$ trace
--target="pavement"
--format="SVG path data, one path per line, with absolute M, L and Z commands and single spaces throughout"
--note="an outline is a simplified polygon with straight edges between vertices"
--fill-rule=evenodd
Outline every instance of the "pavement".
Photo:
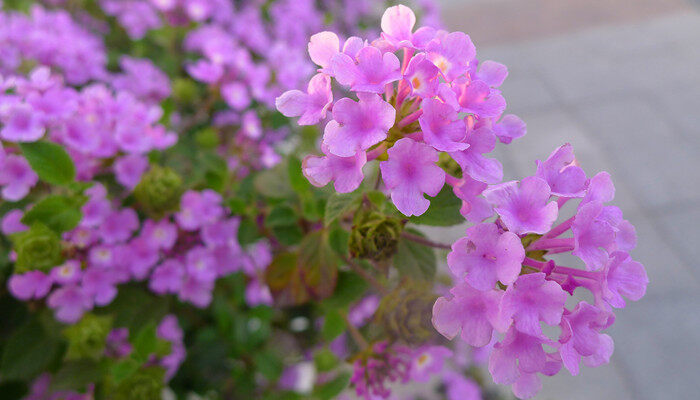
M 528 124 L 528 136 L 496 151 L 505 168 L 506 179 L 517 179 L 534 173 L 534 160 L 543 158 L 566 141 L 572 143 L 581 164 L 590 176 L 603 169 L 611 173 L 617 189 L 616 203 L 636 227 L 639 240 L 632 256 L 645 265 L 651 282 L 645 297 L 618 311 L 615 325 L 609 331 L 617 345 L 610 365 L 583 369 L 580 375 L 572 378 L 565 370 L 553 378 L 544 378 L 544 389 L 535 399 L 550 400 L 606 399 L 625 400 L 700 400 L 700 165 L 700 0 L 441 0 L 447 28 L 467 32 L 475 42 L 480 60 L 491 59 L 507 64 L 510 74 L 502 88 L 508 104 L 508 112 L 517 114 Z M 463 230 L 459 227 L 440 234 L 445 241 L 458 237 Z

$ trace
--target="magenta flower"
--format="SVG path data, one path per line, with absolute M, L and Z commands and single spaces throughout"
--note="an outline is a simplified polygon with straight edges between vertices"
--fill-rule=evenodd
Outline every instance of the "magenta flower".
M 469 63 L 475 58 L 476 54 L 475 47 L 471 41 L 469 36 L 462 32 L 456 32 L 448 33 L 443 31 L 438 33 L 437 37 L 428 43 L 426 50 L 427 56 L 441 71 L 445 79 L 450 82 L 457 78 L 465 75 L 469 67 Z
M 481 400 L 483 399 L 480 387 L 477 383 L 461 374 L 450 370 L 443 371 L 443 381 L 446 387 L 446 392 L 447 400 Z
M 521 264 L 525 256 L 525 252 L 519 237 L 511 232 L 500 232 L 497 226 L 492 223 L 483 223 L 468 228 L 466 237 L 457 240 L 452 246 L 452 251 L 448 254 L 447 261 L 451 271 L 457 277 L 464 277 L 469 284 L 479 290 L 485 291 L 494 289 L 497 281 L 505 285 L 511 285 L 518 277 L 521 270 Z
M 470 345 L 479 347 L 487 345 L 491 341 L 494 329 L 503 332 L 507 327 L 499 314 L 499 305 L 503 295 L 502 291 L 496 290 L 480 291 L 475 289 L 463 281 L 450 290 L 451 298 L 443 297 L 438 298 L 433 307 L 432 321 L 435 329 L 447 338 L 451 340 L 458 335 Z
M 133 189 L 139 182 L 143 174 L 148 168 L 149 163 L 147 158 L 141 155 L 128 155 L 121 157 L 115 161 L 114 166 L 115 177 L 117 181 L 126 188 Z
M 604 171 L 597 174 L 589 180 L 587 191 L 578 208 L 582 207 L 586 203 L 594 201 L 605 203 L 612 201 L 614 198 L 615 192 L 615 188 L 609 173 Z
M 522 375 L 533 374 L 544 370 L 547 362 L 547 357 L 542 345 L 543 341 L 541 338 L 523 333 L 512 327 L 506 334 L 505 338 L 500 342 L 496 344 L 489 358 L 489 370 L 495 383 L 502 384 L 514 384 Z
M 328 150 L 327 146 L 322 145 L 322 149 L 326 155 L 320 157 L 316 156 L 307 156 L 302 163 L 302 170 L 305 177 L 315 186 L 322 187 L 333 181 L 335 190 L 340 193 L 348 193 L 353 191 L 358 188 L 364 177 L 362 169 L 367 161 L 367 156 L 365 151 L 358 151 L 355 155 L 348 157 L 340 157 L 333 154 Z
M 71 284 L 79 282 L 82 277 L 83 272 L 80 261 L 76 260 L 66 260 L 62 265 L 54 267 L 51 271 L 51 276 L 54 282 L 62 285 Z
M 0 163 L 0 185 L 3 186 L 1 194 L 4 199 L 10 201 L 18 201 L 25 197 L 33 186 L 38 182 L 38 176 L 31 168 L 25 158 L 19 155 L 10 154 L 6 156 Z
M 359 151 L 363 151 L 387 138 L 387 131 L 394 125 L 396 112 L 390 104 L 382 100 L 379 95 L 367 93 L 358 93 L 359 103 L 348 98 L 338 99 L 333 108 L 333 119 L 326 125 L 323 137 L 323 142 L 327 147 L 329 152 L 340 157 L 352 157 Z
M 571 229 L 574 234 L 574 247 L 572 254 L 582 259 L 585 263 L 588 270 L 598 270 L 607 264 L 609 256 L 608 250 L 613 248 L 615 241 L 615 229 L 605 217 L 605 212 L 608 207 L 604 207 L 602 203 L 596 201 L 592 201 L 582 205 L 578 210 L 572 225 Z
M 623 296 L 633 301 L 637 301 L 644 296 L 649 279 L 642 264 L 631 259 L 631 257 L 626 252 L 613 252 L 605 269 L 605 277 L 602 287 L 602 297 L 612 306 L 616 308 L 624 308 L 626 304 Z
M 441 71 L 429 60 L 427 60 L 425 55 L 422 53 L 412 57 L 404 73 L 404 80 L 411 86 L 411 94 L 414 94 L 424 99 L 436 96 L 438 92 L 439 82 L 438 76 Z
M 383 180 L 390 191 L 392 200 L 400 212 L 407 216 L 423 214 L 428 208 L 430 204 L 429 200 L 425 198 L 424 194 L 434 197 L 439 193 L 445 182 L 445 172 L 435 163 L 439 160 L 437 151 L 423 143 L 416 142 L 409 138 L 402 138 L 395 143 L 393 147 L 388 150 L 388 161 L 380 161 L 380 168 Z
M 507 144 L 511 143 L 515 139 L 525 136 L 527 130 L 526 125 L 520 118 L 513 114 L 509 114 L 502 117 L 498 122 L 494 123 L 492 127 L 493 131 L 502 143 Z
M 185 273 L 185 269 L 181 262 L 173 259 L 168 259 L 154 269 L 149 282 L 149 288 L 154 292 L 159 294 L 172 293 L 177 293 L 181 288 Z
M 245 301 L 248 306 L 253 307 L 260 305 L 264 305 L 271 306 L 273 303 L 273 298 L 271 293 L 267 285 L 259 280 L 254 278 L 249 281 L 246 287 L 245 292 Z
M 500 87 L 508 75 L 508 70 L 506 66 L 500 63 L 491 60 L 488 60 L 478 63 L 478 69 L 474 76 L 474 80 L 479 80 L 484 82 L 491 87 Z
M 506 107 L 505 100 L 498 90 L 490 88 L 489 85 L 482 81 L 476 80 L 475 81 L 467 82 L 456 87 L 458 95 L 458 101 L 461 107 L 461 111 L 476 115 L 481 118 L 495 118 L 501 115 Z
M 95 305 L 102 306 L 109 304 L 116 297 L 117 291 L 116 285 L 117 281 L 117 277 L 113 271 L 105 268 L 93 267 L 86 270 L 82 277 L 82 281 L 81 281 L 83 292 L 87 295 L 91 297 Z
M 520 276 L 515 283 L 506 289 L 501 306 L 501 310 L 503 318 L 513 318 L 515 329 L 532 336 L 542 336 L 542 331 L 540 325 L 540 320 L 550 325 L 556 325 L 560 323 L 567 294 L 556 282 L 545 280 L 545 273 L 533 273 Z
M 182 283 L 182 284 L 178 293 L 179 300 L 189 302 L 198 307 L 203 308 L 209 305 L 212 299 L 212 293 L 214 282 L 210 281 L 201 281 L 192 276 L 187 276 Z
M 53 278 L 49 275 L 37 270 L 33 270 L 20 275 L 14 274 L 8 279 L 8 289 L 14 297 L 21 300 L 40 299 L 47 295 L 53 283 Z
M 4 140 L 15 142 L 33 142 L 42 138 L 45 132 L 45 128 L 41 122 L 40 114 L 29 105 L 22 103 L 10 105 L 4 112 L 0 120 L 4 125 L 0 132 L 0 137 Z
M 216 261 L 208 249 L 204 247 L 197 246 L 187 252 L 185 265 L 187 273 L 199 281 L 206 282 L 213 282 L 216 278 Z
M 587 184 L 587 178 L 585 172 L 577 165 L 572 146 L 568 143 L 553 151 L 545 161 L 536 161 L 537 169 L 536 176 L 546 181 L 550 187 L 552 195 L 564 197 L 583 197 L 585 193 Z
M 455 161 L 459 164 L 463 171 L 473 179 L 487 183 L 494 184 L 502 181 L 503 175 L 502 165 L 498 160 L 485 157 L 483 154 L 488 153 L 494 150 L 496 142 L 496 137 L 489 128 L 481 127 L 470 131 L 466 137 L 465 142 L 468 146 L 464 150 L 451 152 L 450 154 Z
M 30 229 L 20 221 L 24 216 L 24 212 L 19 209 L 14 209 L 9 211 L 3 216 L 0 229 L 4 235 L 8 235 Z
M 339 53 L 332 58 L 331 64 L 334 76 L 339 83 L 346 86 L 350 86 L 351 90 L 358 92 L 367 92 L 380 94 L 384 92 L 386 84 L 397 81 L 402 78 L 400 70 L 400 63 L 397 57 L 392 53 L 388 52 L 383 54 L 380 50 L 372 46 L 367 46 L 360 50 L 357 54 L 355 59 L 343 53 Z
M 91 296 L 84 292 L 81 287 L 73 285 L 69 285 L 56 289 L 48 298 L 47 304 L 55 311 L 55 318 L 62 322 L 71 324 L 77 322 L 85 312 L 93 308 L 93 301 Z
M 221 79 L 224 73 L 223 67 L 219 64 L 211 62 L 207 60 L 201 59 L 194 63 L 189 65 L 186 67 L 187 71 L 192 77 L 198 81 L 209 84 L 215 84 Z
M 239 82 L 233 82 L 222 85 L 221 92 L 222 97 L 231 108 L 237 111 L 243 110 L 249 106 L 251 102 L 250 95 L 246 86 Z
M 331 106 L 333 99 L 331 88 L 331 80 L 329 76 L 322 74 L 317 74 L 310 80 L 306 93 L 296 90 L 287 91 L 277 98 L 275 102 L 277 109 L 284 115 L 288 117 L 301 116 L 298 122 L 299 125 L 313 125 L 325 118 L 327 109 Z
M 601 358 L 595 355 L 607 355 L 607 362 L 613 350 L 613 340 L 607 335 L 600 332 L 612 323 L 613 315 L 597 308 L 585 302 L 580 302 L 572 312 L 565 313 L 561 322 L 562 334 L 560 340 L 559 352 L 564 365 L 572 375 L 579 375 L 579 364 L 582 357 L 588 366 Z
M 467 220 L 473 223 L 479 223 L 493 215 L 493 210 L 491 206 L 481 195 L 488 186 L 487 184 L 473 179 L 465 174 L 462 179 L 453 185 L 453 190 L 456 196 L 462 200 L 462 206 L 459 211 Z
M 240 246 L 237 239 L 239 224 L 240 226 L 240 220 L 236 218 L 229 218 L 229 219 L 218 221 L 204 227 L 200 233 L 202 240 L 208 248 L 214 248 L 218 246 L 223 246 L 232 247 L 238 249 Z
M 555 202 L 548 202 L 550 195 L 550 189 L 546 182 L 536 177 L 527 177 L 520 182 L 512 181 L 490 187 L 483 192 L 485 198 L 492 204 L 508 229 L 518 235 L 530 233 L 544 234 L 549 231 L 558 214 L 558 208 Z
M 141 235 L 151 247 L 164 250 L 168 250 L 173 247 L 178 237 L 177 226 L 165 219 L 155 222 L 152 220 L 147 220 L 144 222 Z
M 413 48 L 423 48 L 435 34 L 435 29 L 428 27 L 419 28 L 416 32 L 412 32 L 416 21 L 415 13 L 409 8 L 403 5 L 398 5 L 389 8 L 385 11 L 381 19 L 382 37 L 389 45 L 397 49 L 402 47 Z
M 311 36 L 308 46 L 308 50 L 310 57 L 313 62 L 321 67 L 323 71 L 331 72 L 331 59 L 340 52 L 340 42 L 338 37 L 335 33 L 328 31 L 322 31 Z
M 133 239 L 125 246 L 124 257 L 126 258 L 125 262 L 128 266 L 131 275 L 137 280 L 142 280 L 147 277 L 152 267 L 158 262 L 159 256 L 159 252 L 157 247 L 152 246 L 150 242 L 145 238 L 141 236 Z
M 412 360 L 410 368 L 410 379 L 419 382 L 429 382 L 431 375 L 437 374 L 442 371 L 446 359 L 452 356 L 453 352 L 448 348 L 441 346 L 424 346 L 416 350 L 412 356 Z
M 425 142 L 440 151 L 452 152 L 467 149 L 471 144 L 464 142 L 467 135 L 466 125 L 463 119 L 457 118 L 457 113 L 453 108 L 439 100 L 435 99 L 424 99 L 421 103 L 421 108 L 423 112 L 419 119 L 420 126 L 422 131 Z
M 134 210 L 126 207 L 124 210 L 114 211 L 108 214 L 100 226 L 99 232 L 101 237 L 104 242 L 110 244 L 123 242 L 130 238 L 132 234 L 139 226 L 138 216 Z
M 200 192 L 194 191 L 188 191 L 182 196 L 180 212 L 175 214 L 175 219 L 180 227 L 185 230 L 193 231 L 212 223 L 219 219 L 223 214 L 223 209 L 221 206 L 221 197 L 217 192 L 207 189 Z

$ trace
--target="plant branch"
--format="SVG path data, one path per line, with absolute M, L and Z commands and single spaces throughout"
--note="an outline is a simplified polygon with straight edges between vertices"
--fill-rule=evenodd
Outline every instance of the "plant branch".
M 446 249 L 451 250 L 451 245 L 433 242 L 420 236 L 403 231 L 401 235 L 403 238 L 426 246 L 437 248 Z

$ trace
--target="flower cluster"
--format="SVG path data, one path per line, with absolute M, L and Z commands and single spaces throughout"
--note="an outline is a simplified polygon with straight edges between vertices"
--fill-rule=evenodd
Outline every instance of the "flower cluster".
M 318 124 L 329 115 L 333 118 L 325 125 L 322 145 L 323 157 L 310 156 L 304 160 L 303 171 L 311 183 L 322 187 L 332 181 L 337 192 L 351 192 L 359 187 L 364 178 L 362 169 L 369 160 L 380 159 L 381 177 L 399 211 L 408 216 L 423 214 L 431 204 L 423 195 L 436 196 L 445 184 L 446 174 L 437 164 L 440 152 L 448 153 L 460 166 L 464 174 L 472 181 L 488 184 L 498 183 L 502 178 L 502 166 L 497 160 L 484 156 L 494 150 L 497 139 L 506 144 L 525 134 L 525 125 L 514 115 L 503 115 L 506 104 L 498 88 L 506 77 L 507 71 L 504 65 L 491 61 L 478 62 L 474 45 L 466 34 L 459 32 L 447 32 L 424 27 L 414 30 L 416 18 L 410 9 L 402 5 L 389 8 L 383 16 L 381 37 L 369 43 L 358 37 L 349 37 L 342 45 L 337 35 L 331 32 L 321 32 L 312 36 L 308 47 L 311 58 L 320 68 L 310 82 L 306 91 L 293 90 L 286 92 L 276 100 L 278 109 L 287 116 L 300 116 L 299 125 Z M 357 100 L 346 97 L 333 101 L 332 80 L 356 95 Z M 402 61 L 395 54 L 398 50 L 403 53 Z
M 626 299 L 637 301 L 644 295 L 648 281 L 644 267 L 628 255 L 636 244 L 635 229 L 623 216 L 619 208 L 606 204 L 614 199 L 614 187 L 608 173 L 602 172 L 589 179 L 576 161 L 571 145 L 567 144 L 557 149 L 544 161 L 537 161 L 537 174 L 520 180 L 490 186 L 482 192 L 483 198 L 497 215 L 495 222 L 480 222 L 467 229 L 466 236 L 455 242 L 448 257 L 448 265 L 457 283 L 448 296 L 438 298 L 433 309 L 433 322 L 437 330 L 450 340 L 458 336 L 470 345 L 480 347 L 491 343 L 495 332 L 505 334 L 494 346 L 489 359 L 489 369 L 496 383 L 513 384 L 513 391 L 519 398 L 530 398 L 539 391 L 541 384 L 537 374 L 554 375 L 564 366 L 572 375 L 578 375 L 580 362 L 592 367 L 607 363 L 613 351 L 613 338 L 602 332 L 614 322 L 613 308 L 625 308 Z M 591 293 L 594 302 L 580 301 L 570 307 L 564 305 L 578 287 Z M 573 216 L 555 226 L 561 208 L 573 200 L 579 200 Z M 560 265 L 559 257 L 567 253 L 577 257 L 585 268 Z M 542 328 L 542 324 L 560 328 L 558 337 L 550 339 Z
M 271 299 L 268 289 L 260 279 L 261 273 L 271 260 L 270 248 L 262 241 L 247 250 L 242 249 L 237 240 L 238 219 L 226 216 L 218 193 L 210 190 L 185 192 L 182 197 L 179 209 L 172 217 L 156 220 L 147 219 L 141 224 L 135 211 L 130 208 L 117 208 L 108 198 L 104 187 L 98 185 L 86 190 L 88 198 L 82 209 L 83 217 L 78 227 L 64 234 L 63 252 L 71 255 L 58 266 L 55 258 L 47 258 L 42 252 L 42 258 L 50 261 L 46 268 L 38 269 L 39 265 L 33 263 L 26 272 L 18 271 L 9 279 L 9 289 L 14 296 L 22 300 L 47 298 L 48 305 L 55 310 L 56 318 L 64 322 L 71 323 L 78 321 L 87 310 L 111 303 L 117 294 L 117 285 L 132 281 L 147 280 L 150 290 L 158 294 L 176 294 L 181 300 L 203 308 L 211 302 L 213 288 L 217 278 L 242 270 L 251 278 L 245 296 L 250 305 L 269 304 Z M 16 211 L 7 215 L 3 221 L 3 233 L 17 235 L 23 232 L 36 235 L 35 228 L 29 229 L 20 222 L 22 211 Z

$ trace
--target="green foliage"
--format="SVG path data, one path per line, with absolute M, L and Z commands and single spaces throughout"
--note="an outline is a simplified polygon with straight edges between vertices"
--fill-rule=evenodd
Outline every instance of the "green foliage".
M 408 240 L 402 238 L 399 243 L 396 255 L 393 259 L 393 264 L 397 269 L 401 276 L 415 279 L 430 280 L 434 278 L 437 268 L 437 263 L 435 251 L 433 248 Z M 417 236 L 424 237 L 422 233 L 412 229 L 407 229 L 407 232 Z
M 330 309 L 325 315 L 324 323 L 321 332 L 323 339 L 329 342 L 337 337 L 345 331 L 346 327 L 346 322 L 344 317 L 340 311 L 336 309 Z
M 357 191 L 352 193 L 345 194 L 333 193 L 328 199 L 325 210 L 324 221 L 325 226 L 329 226 L 331 224 L 337 219 L 344 215 L 349 213 L 360 205 L 361 199 L 361 195 Z
M 173 169 L 156 165 L 153 165 L 142 177 L 140 181 L 134 190 L 134 196 L 145 212 L 154 218 L 159 219 L 168 213 L 178 209 L 181 195 L 183 191 L 183 183 L 181 178 Z
M 112 318 L 109 316 L 99 316 L 89 313 L 84 315 L 78 323 L 68 327 L 63 331 L 68 343 L 66 358 L 71 360 L 87 358 L 95 360 L 99 359 L 105 350 L 106 338 L 110 331 L 112 326 Z
M 450 185 L 445 185 L 436 197 L 430 198 L 431 205 L 423 215 L 410 217 L 410 222 L 421 225 L 438 226 L 444 227 L 456 225 L 465 222 L 464 218 L 460 213 L 460 209 L 462 205 L 462 201 L 455 196 Z
M 341 373 L 333 379 L 327 382 L 316 387 L 313 392 L 314 396 L 322 400 L 327 400 L 332 399 L 339 395 L 345 388 L 347 388 L 350 382 L 350 373 Z
M 24 224 L 30 226 L 36 223 L 41 223 L 58 233 L 66 232 L 76 227 L 82 216 L 80 209 L 83 202 L 82 199 L 75 198 L 59 195 L 50 195 L 39 201 L 27 212 L 24 215 L 21 221 Z
M 14 332 L 3 346 L 3 352 L 0 364 L 0 373 L 3 380 L 24 379 L 30 379 L 45 370 L 59 358 L 63 351 L 64 345 L 58 336 L 40 323 L 38 319 L 32 318 Z
M 63 259 L 61 240 L 57 233 L 48 228 L 47 226 L 37 222 L 32 225 L 29 230 L 17 233 L 12 236 L 13 247 L 17 255 L 15 263 L 15 272 L 21 273 L 33 270 L 37 270 L 48 272 L 53 267 L 62 263 Z
M 70 183 L 75 179 L 76 171 L 72 160 L 66 151 L 60 145 L 50 142 L 42 142 L 24 143 L 20 144 L 23 154 L 40 179 L 48 183 L 58 185 L 66 185 Z

